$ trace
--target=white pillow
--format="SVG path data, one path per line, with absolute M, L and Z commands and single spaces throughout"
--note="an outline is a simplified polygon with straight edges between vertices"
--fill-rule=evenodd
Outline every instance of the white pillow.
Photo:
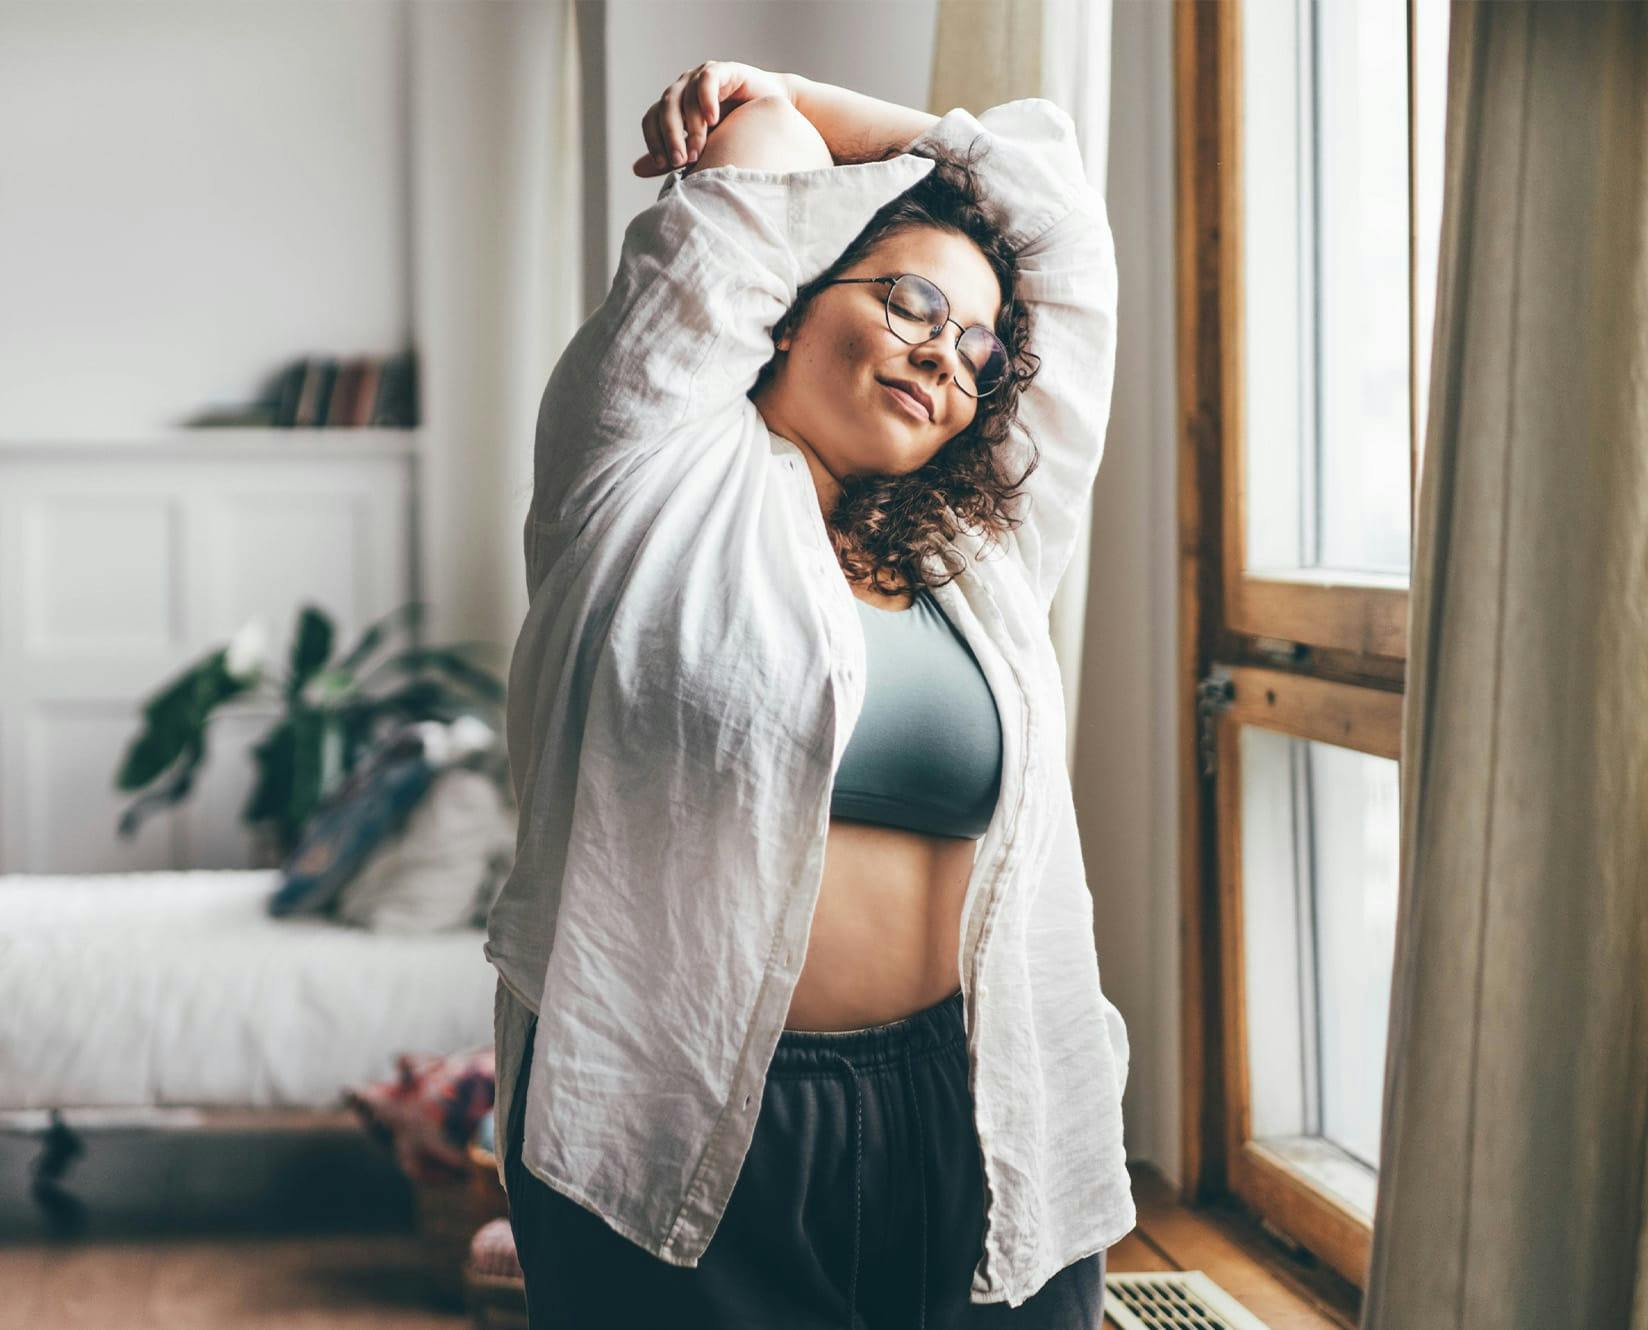
M 488 904 L 515 849 L 516 817 L 489 776 L 466 767 L 455 766 L 438 773 L 399 834 L 385 841 L 338 895 L 334 909 L 341 920 L 381 932 L 424 933 L 469 926 Z

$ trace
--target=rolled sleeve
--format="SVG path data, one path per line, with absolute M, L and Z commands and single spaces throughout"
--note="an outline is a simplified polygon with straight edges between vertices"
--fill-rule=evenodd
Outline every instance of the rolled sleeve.
M 1102 455 L 1114 381 L 1118 284 L 1114 243 L 1103 195 L 1088 181 L 1072 120 L 1060 107 L 1047 99 L 1027 98 L 990 108 L 977 117 L 962 109 L 952 110 L 909 146 L 913 153 L 930 144 L 973 160 L 986 214 L 1006 234 L 1019 262 L 1019 297 L 1031 313 L 1030 349 L 1041 359 L 1036 379 L 1023 394 L 1005 449 L 1009 477 L 1018 479 L 1033 454 L 1039 461 L 1022 488 L 1025 501 L 1014 511 L 1023 521 L 1004 542 L 1020 559 L 1043 607 L 1049 606 L 1072 555 Z

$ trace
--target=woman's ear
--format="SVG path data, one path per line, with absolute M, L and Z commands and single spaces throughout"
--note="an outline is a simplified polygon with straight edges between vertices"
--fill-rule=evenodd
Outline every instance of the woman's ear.
M 793 306 L 783 314 L 773 330 L 773 338 L 775 349 L 780 352 L 787 352 L 792 348 L 794 331 L 800 320 L 799 312 Z

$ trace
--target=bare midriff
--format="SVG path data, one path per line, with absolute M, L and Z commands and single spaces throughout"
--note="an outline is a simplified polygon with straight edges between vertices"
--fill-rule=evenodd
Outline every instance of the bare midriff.
M 961 913 L 978 843 L 974 839 L 933 835 L 872 823 L 832 817 L 827 835 L 823 875 L 805 954 L 784 1027 L 799 1030 L 847 1030 L 894 1021 L 938 1003 L 961 988 L 958 964 Z M 908 607 L 911 597 L 882 596 L 854 586 L 854 594 L 887 610 Z

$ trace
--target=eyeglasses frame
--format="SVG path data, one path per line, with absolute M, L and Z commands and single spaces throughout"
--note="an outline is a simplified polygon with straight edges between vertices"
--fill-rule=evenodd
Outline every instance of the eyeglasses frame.
M 950 323 L 959 329 L 955 344 L 959 358 L 959 340 L 969 330 L 948 314 L 951 307 L 947 296 L 937 284 L 922 274 L 911 273 L 871 277 L 837 278 L 826 282 L 822 285 L 889 283 L 884 303 L 884 313 L 889 331 L 909 345 L 923 345 L 939 337 Z M 947 313 L 944 321 L 928 338 L 916 343 L 907 342 L 891 324 L 890 302 L 892 289 L 903 277 L 917 277 L 931 285 L 944 300 Z M 984 393 L 970 393 L 956 380 L 956 389 L 974 400 L 981 400 L 999 391 L 1014 375 L 1009 363 L 997 383 Z M 981 324 L 974 324 L 994 337 L 1000 342 L 993 329 L 986 328 Z M 1008 350 L 1002 343 L 1004 354 Z

